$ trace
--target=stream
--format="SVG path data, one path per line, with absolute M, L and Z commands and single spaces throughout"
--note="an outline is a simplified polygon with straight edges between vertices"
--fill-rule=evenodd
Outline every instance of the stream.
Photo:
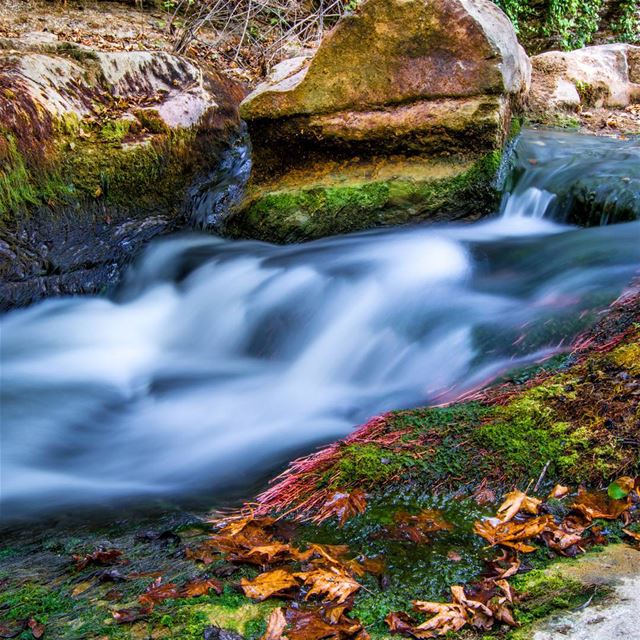
M 500 212 L 482 222 L 385 229 L 288 246 L 230 240 L 204 233 L 179 234 L 153 242 L 132 266 L 114 295 L 50 300 L 4 314 L 0 320 L 2 363 L 2 516 L 13 517 L 80 504 L 92 504 L 128 498 L 206 493 L 212 501 L 229 494 L 243 495 L 289 459 L 343 435 L 373 415 L 392 409 L 450 401 L 514 368 L 531 365 L 568 348 L 572 338 L 621 293 L 640 271 L 640 221 L 629 221 L 629 210 L 640 211 L 640 143 L 555 132 L 526 131 L 516 147 Z M 624 222 L 584 228 L 571 225 L 582 202 L 598 203 L 599 222 Z

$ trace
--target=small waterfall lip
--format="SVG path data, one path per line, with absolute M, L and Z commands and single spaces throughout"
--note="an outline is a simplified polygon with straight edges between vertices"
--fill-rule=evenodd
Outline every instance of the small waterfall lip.
M 571 147 L 572 138 L 524 133 L 516 148 L 510 189 L 499 215 L 476 223 L 429 225 L 377 230 L 282 247 L 254 241 L 233 241 L 197 232 L 155 240 L 131 267 L 115 296 L 50 300 L 0 316 L 3 487 L 0 497 L 4 517 L 16 517 L 77 504 L 114 501 L 133 496 L 182 495 L 204 490 L 214 501 L 232 489 L 241 492 L 292 457 L 342 436 L 372 416 L 384 411 L 452 400 L 516 366 L 525 366 L 566 348 L 593 314 L 618 296 L 640 269 L 640 221 L 587 229 L 561 224 L 562 196 L 556 185 L 586 171 L 571 154 L 585 156 L 581 138 Z M 241 184 L 246 165 L 245 148 L 240 147 L 225 187 Z M 614 143 L 597 153 L 598 143 L 590 141 L 594 163 L 618 148 Z M 215 221 L 208 204 L 202 202 L 203 226 Z M 621 142 L 622 154 L 633 158 L 636 151 Z M 601 165 L 610 174 L 617 163 Z

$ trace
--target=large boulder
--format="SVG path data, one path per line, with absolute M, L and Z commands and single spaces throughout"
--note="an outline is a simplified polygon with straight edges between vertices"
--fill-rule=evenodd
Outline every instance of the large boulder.
M 576 112 L 582 108 L 597 107 L 625 107 L 633 103 L 640 102 L 640 47 L 626 44 L 612 44 L 584 48 L 568 52 L 552 51 L 532 57 L 532 84 L 530 98 L 530 107 L 533 114 L 539 116 L 549 115 L 560 112 Z
M 162 52 L 102 52 L 57 40 L 49 34 L 34 34 L 19 41 L 0 39 L 0 287 L 4 306 L 29 302 L 43 295 L 99 290 L 117 277 L 117 267 L 154 234 L 173 229 L 182 221 L 185 194 L 192 181 L 201 174 L 211 174 L 240 125 L 238 105 L 245 92 L 213 70 L 200 67 L 185 59 Z
M 280 241 L 309 238 L 382 224 L 484 213 L 492 204 L 494 192 L 491 183 L 514 114 L 528 91 L 531 67 L 507 17 L 490 0 L 368 0 L 353 14 L 342 19 L 323 41 L 313 57 L 288 60 L 276 67 L 268 81 L 258 87 L 241 105 L 241 116 L 247 121 L 254 149 L 254 168 L 242 209 L 228 221 L 228 229 L 233 233 Z

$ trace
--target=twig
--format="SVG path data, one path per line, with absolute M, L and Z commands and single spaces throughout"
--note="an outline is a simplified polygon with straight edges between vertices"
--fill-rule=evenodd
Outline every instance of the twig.
M 540 475 L 534 487 L 533 492 L 536 493 L 546 474 L 548 468 L 552 460 L 548 460 L 544 466 Z

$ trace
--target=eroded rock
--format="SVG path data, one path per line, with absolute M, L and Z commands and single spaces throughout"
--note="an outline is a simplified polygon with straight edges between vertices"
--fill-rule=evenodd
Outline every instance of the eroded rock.
M 0 238 L 3 249 L 0 254 L 3 306 L 28 302 L 44 295 L 96 291 L 117 278 L 117 266 L 152 236 L 176 227 L 182 220 L 185 192 L 196 176 L 211 174 L 240 125 L 238 106 L 244 90 L 211 69 L 163 52 L 102 52 L 35 34 L 30 38 L 0 40 Z
M 552 51 L 532 57 L 532 85 L 530 97 L 531 111 L 536 115 L 543 115 L 558 112 L 573 112 L 590 107 L 624 107 L 640 101 L 640 47 L 626 44 L 612 44 L 584 48 L 568 52 Z
M 491 206 L 485 196 L 491 193 L 490 183 L 496 171 L 495 156 L 479 170 L 475 163 L 501 150 L 510 129 L 511 118 L 528 92 L 531 67 L 507 17 L 489 0 L 367 0 L 355 14 L 345 17 L 325 38 L 313 58 L 300 57 L 278 64 L 268 81 L 259 86 L 241 105 L 241 114 L 248 123 L 254 147 L 254 168 L 243 212 L 228 223 L 233 233 L 278 240 L 299 239 L 446 214 L 469 214 L 468 203 L 474 201 L 473 213 L 479 214 Z M 416 175 L 415 166 L 432 165 L 429 177 Z M 360 189 L 372 190 L 372 185 L 378 186 L 376 198 L 356 193 Z M 404 185 L 398 198 L 388 183 Z M 388 180 L 380 180 L 379 173 L 390 174 Z

